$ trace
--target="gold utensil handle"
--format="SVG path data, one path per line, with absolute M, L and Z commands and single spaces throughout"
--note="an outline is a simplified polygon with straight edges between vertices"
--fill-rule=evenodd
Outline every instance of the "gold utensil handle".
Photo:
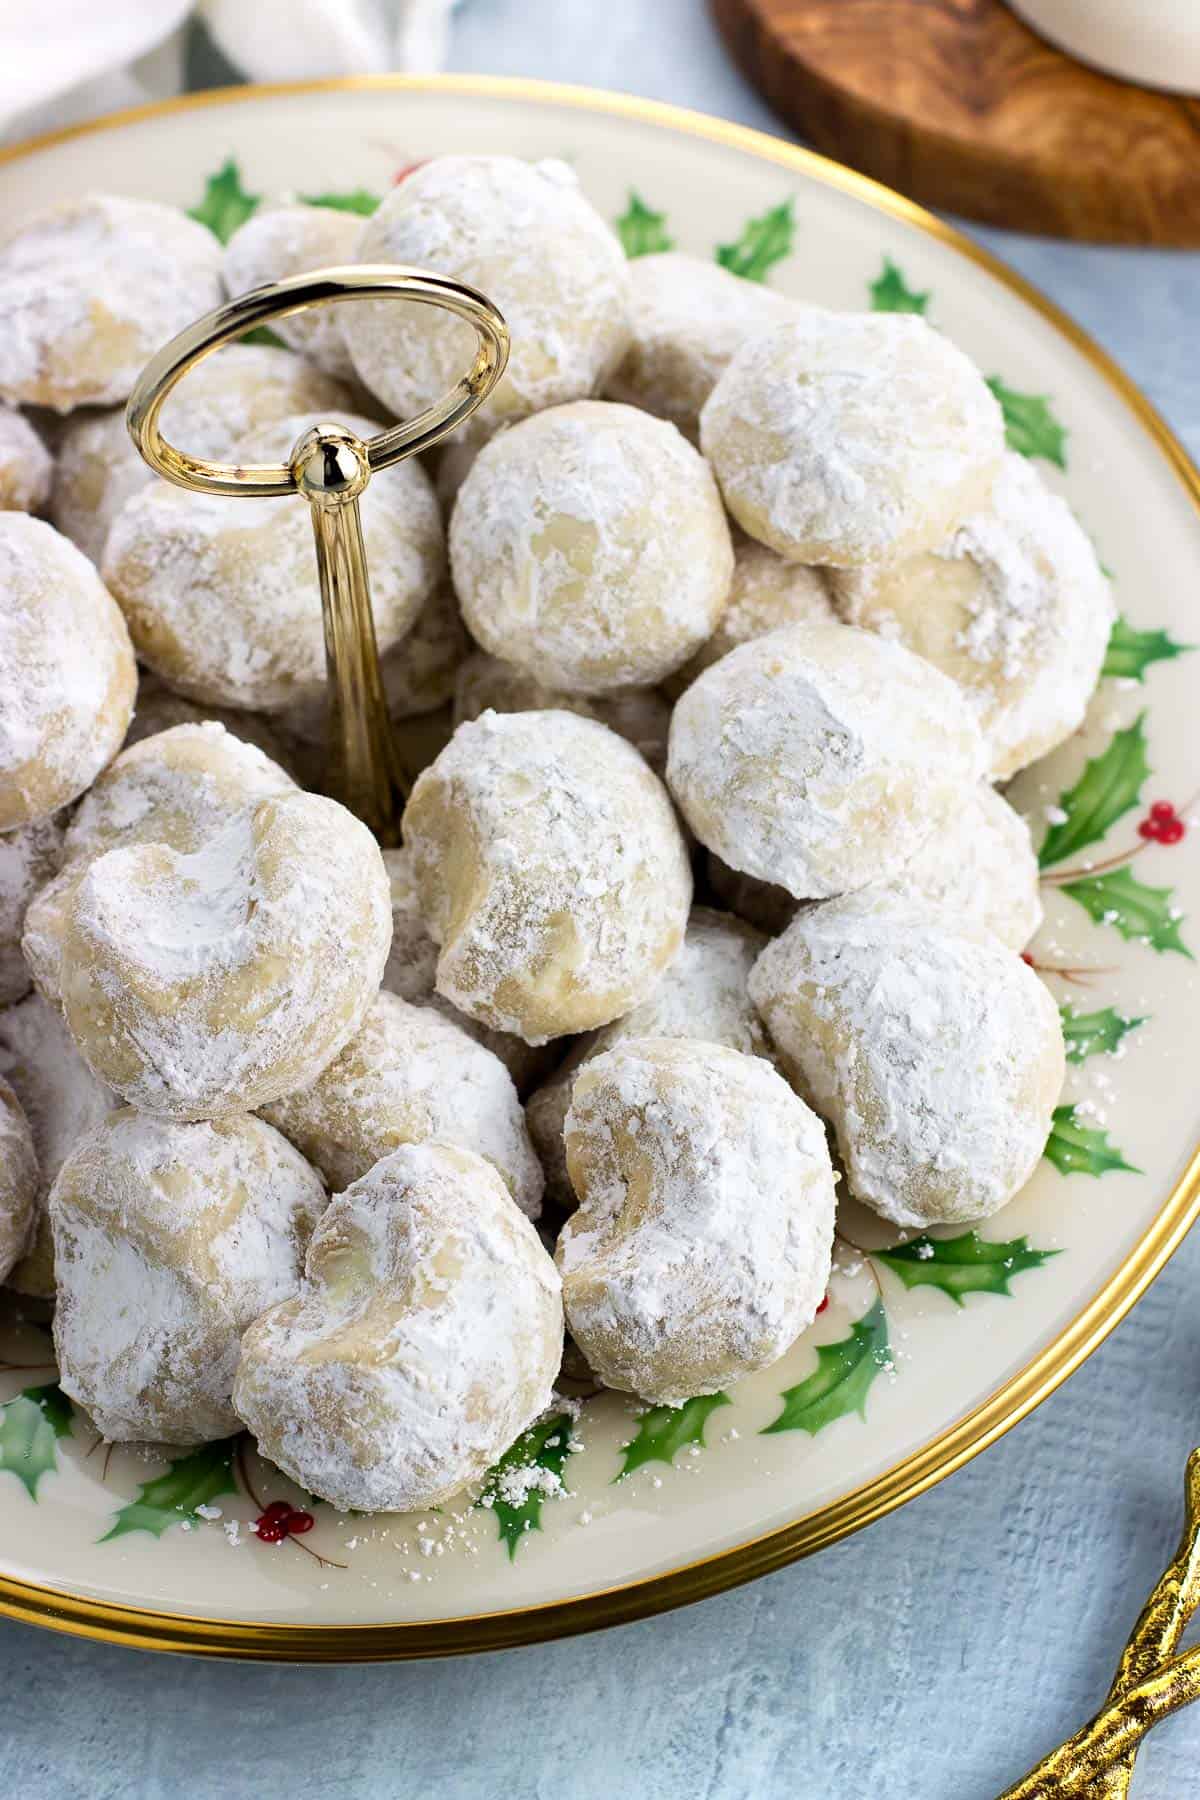
M 142 373 L 127 406 L 126 419 L 132 439 L 145 461 L 167 480 L 187 489 L 239 498 L 302 495 L 311 507 L 322 600 L 330 705 L 328 728 L 336 794 L 387 844 L 397 842 L 404 795 L 380 673 L 358 499 L 372 474 L 434 445 L 464 422 L 483 402 L 502 376 L 508 357 L 509 335 L 502 315 L 490 300 L 469 286 L 417 269 L 364 264 L 333 267 L 298 275 L 250 291 L 197 320 L 157 353 Z M 258 325 L 317 304 L 394 298 L 444 309 L 474 327 L 478 344 L 472 365 L 448 393 L 416 417 L 363 440 L 344 426 L 320 424 L 303 433 L 286 463 L 238 465 L 200 459 L 162 437 L 161 410 L 175 386 L 199 361 Z

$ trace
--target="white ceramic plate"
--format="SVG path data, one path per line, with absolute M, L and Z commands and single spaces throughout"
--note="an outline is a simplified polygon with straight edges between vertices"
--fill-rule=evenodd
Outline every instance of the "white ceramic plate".
M 631 189 L 658 219 L 641 227 L 701 256 L 729 244 L 760 274 L 762 246 L 788 249 L 766 272 L 772 285 L 834 308 L 918 304 L 1003 384 L 1012 435 L 1093 532 L 1128 625 L 1082 734 L 1018 783 L 1014 796 L 1042 835 L 1048 806 L 1063 812 L 1037 955 L 1059 1000 L 1084 1016 L 1054 1149 L 1028 1188 L 981 1237 L 890 1261 L 841 1246 L 830 1305 L 778 1366 L 736 1388 L 729 1402 L 646 1416 L 615 1395 L 586 1399 L 578 1420 L 551 1429 L 540 1460 L 561 1470 L 567 1492 L 514 1509 L 463 1501 L 428 1517 L 342 1518 L 317 1505 L 311 1531 L 268 1545 L 252 1529 L 262 1502 L 304 1499 L 242 1444 L 167 1461 L 99 1450 L 54 1389 L 52 1367 L 0 1372 L 0 1611 L 122 1641 L 227 1654 L 308 1658 L 422 1655 L 526 1641 L 677 1605 L 769 1569 L 870 1521 L 972 1456 L 1053 1388 L 1117 1322 L 1179 1240 L 1197 1210 L 1197 1104 L 1188 1075 L 1200 933 L 1200 828 L 1187 823 L 1200 778 L 1191 739 L 1198 660 L 1172 652 L 1200 636 L 1193 597 L 1200 577 L 1200 480 L 1161 422 L 1093 345 L 1021 282 L 918 208 L 832 164 L 754 132 L 637 100 L 523 83 L 452 78 L 363 82 L 197 96 L 47 140 L 0 163 L 0 224 L 97 187 L 193 206 L 229 157 L 247 191 L 383 192 L 404 164 L 453 149 L 567 158 L 606 217 L 629 215 Z M 0 1357 L 26 1366 L 44 1360 L 48 1337 L 9 1310 L 0 1315 Z M 893 1246 L 898 1236 L 858 1213 L 841 1224 L 857 1245 Z M 1183 832 L 1138 833 L 1154 802 L 1177 807 Z M 1104 760 L 1071 797 L 1088 758 Z

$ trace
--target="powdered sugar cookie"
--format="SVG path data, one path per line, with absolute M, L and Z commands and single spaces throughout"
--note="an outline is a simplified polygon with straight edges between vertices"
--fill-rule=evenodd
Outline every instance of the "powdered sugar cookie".
M 179 853 L 162 841 L 113 849 L 90 864 L 74 896 L 61 963 L 63 1005 L 71 1029 L 93 1071 L 143 1111 L 186 1120 L 254 1110 L 311 1082 L 356 1032 L 379 986 L 392 929 L 387 879 L 377 845 L 366 827 L 334 801 L 310 794 L 290 793 L 258 802 L 193 853 Z
M 889 881 L 865 892 L 886 894 L 946 911 L 957 927 L 986 929 L 1012 950 L 1022 950 L 1043 920 L 1037 860 L 1027 823 L 996 790 L 981 782 L 964 791 L 958 808 Z
M 463 726 L 414 788 L 402 822 L 423 913 L 438 946 L 437 989 L 463 1012 L 534 1043 L 605 1024 L 644 998 L 680 949 L 692 894 L 687 850 L 665 791 L 638 753 L 605 727 L 562 711 L 490 714 Z
M 54 813 L 86 789 L 119 748 L 130 719 L 136 687 L 136 669 L 128 632 L 116 605 L 87 559 L 50 525 L 21 513 L 0 513 L 0 666 L 5 686 L 0 715 L 0 833 Z
M 39 1180 L 36 1154 L 30 1125 L 12 1088 L 0 1078 L 0 1285 L 4 1282 L 25 1254 L 31 1242 L 36 1214 Z
M 0 511 L 40 512 L 49 498 L 53 469 L 53 459 L 33 426 L 16 410 L 0 405 Z
M 0 397 L 10 403 L 42 405 L 63 413 L 82 406 L 124 403 L 146 363 L 170 338 L 221 301 L 220 247 L 213 234 L 172 207 L 122 197 L 94 195 L 38 215 L 17 228 L 0 247 Z
M 55 1294 L 53 1247 L 45 1201 L 61 1166 L 70 1151 L 118 1104 L 117 1097 L 96 1080 L 83 1061 L 59 1013 L 36 994 L 0 1013 L 0 1075 L 10 1084 L 30 1125 L 39 1170 L 33 1233 L 26 1252 L 9 1274 L 8 1284 L 21 1293 L 52 1300 Z
M 1042 1155 L 1066 1070 L 1059 1013 L 1046 987 L 1028 966 L 985 930 L 957 927 L 945 912 L 885 896 L 857 895 L 799 913 L 784 935 L 766 947 L 750 977 L 750 992 L 782 1054 L 795 1066 L 813 1102 L 833 1125 L 854 1195 L 894 1223 L 908 1227 L 986 1218 L 1008 1202 L 1028 1180 Z
M 679 700 L 672 718 L 667 778 L 673 794 L 699 840 L 736 870 L 783 887 L 797 898 L 830 896 L 891 877 L 960 806 L 964 788 L 982 773 L 983 747 L 978 728 L 955 683 L 901 646 L 839 624 L 788 626 L 738 647 L 702 674 Z
M 748 341 L 731 362 L 706 403 L 701 421 L 701 444 L 717 473 L 727 506 L 749 534 L 798 562 L 851 566 L 908 555 L 935 546 L 985 501 L 1004 455 L 1004 426 L 998 403 L 970 359 L 921 318 L 910 314 L 840 314 L 806 310 Z
M 575 1081 L 580 1069 L 626 1040 L 648 1038 L 702 1039 L 750 1055 L 770 1059 L 774 1053 L 747 990 L 748 973 L 766 941 L 760 933 L 732 916 L 697 906 L 690 915 L 682 949 L 647 999 L 605 1028 L 579 1042 L 556 1073 L 528 1099 L 526 1111 L 531 1136 L 546 1174 L 547 1194 L 562 1207 L 576 1204 L 567 1171 L 563 1132 Z
M 126 617 L 140 658 L 173 687 L 199 703 L 275 711 L 324 693 L 325 653 L 319 584 L 308 509 L 294 497 L 255 502 L 193 493 L 160 483 L 136 493 L 123 507 L 109 532 L 103 566 L 110 586 Z M 371 577 L 372 608 L 379 649 L 387 651 L 409 631 L 444 571 L 441 516 L 428 478 L 413 459 L 377 473 L 361 498 L 361 512 Z M 253 463 L 288 450 L 313 419 L 299 415 L 271 424 L 235 445 L 232 455 Z M 341 421 L 366 438 L 382 428 L 352 414 Z
M 334 208 L 296 203 L 260 207 L 232 236 L 224 251 L 223 276 L 228 293 L 235 296 L 290 275 L 353 262 L 362 221 L 357 215 Z M 285 343 L 333 376 L 352 380 L 354 371 L 336 306 L 315 307 L 275 320 L 272 328 Z
M 943 545 L 897 563 L 831 573 L 839 609 L 850 622 L 899 640 L 956 679 L 975 712 L 988 745 L 990 771 L 994 779 L 1007 778 L 1065 740 L 1079 726 L 1101 671 L 1115 613 L 1111 584 L 1105 579 L 1091 543 L 1066 502 L 1051 492 L 1025 456 L 1008 454 L 987 506 L 960 526 Z
M 796 302 L 759 283 L 738 277 L 716 263 L 675 251 L 640 256 L 631 262 L 629 273 L 632 343 L 606 386 L 607 397 L 634 405 L 673 423 L 693 440 L 698 434 L 700 413 L 719 376 L 745 341 L 799 310 Z
M 232 344 L 206 358 L 187 375 L 166 400 L 160 422 L 165 439 L 196 456 L 220 461 L 228 460 L 236 443 L 251 433 L 300 413 L 319 412 L 338 417 L 357 408 L 352 392 L 291 351 L 264 345 Z M 157 478 L 133 445 L 122 410 L 81 414 L 67 423 L 59 441 L 50 512 L 56 526 L 99 567 L 113 521 L 131 495 L 155 484 Z M 271 455 L 286 456 L 293 444 L 283 427 Z
M 519 1212 L 492 1166 L 467 1150 L 432 1143 L 398 1149 L 332 1202 L 312 1238 L 302 1294 L 265 1313 L 245 1334 L 233 1404 L 267 1456 L 302 1486 L 342 1509 L 403 1511 L 438 1505 L 480 1476 L 548 1405 L 562 1350 L 562 1311 L 558 1276 L 533 1227 Z
M 249 1115 L 186 1125 L 121 1109 L 75 1147 L 60 1171 L 49 1200 L 58 1284 L 54 1332 L 62 1385 L 108 1440 L 195 1444 L 227 1437 L 240 1427 L 230 1399 L 243 1331 L 265 1310 L 297 1292 L 307 1243 L 327 1201 L 320 1179 L 293 1148 L 266 1123 Z
M 7 1005 L 22 998 L 31 985 L 31 973 L 21 950 L 21 937 L 27 910 L 38 891 L 56 875 L 62 855 L 63 829 L 56 819 L 48 818 L 0 835 L 0 1005 Z
M 534 1219 L 540 1214 L 543 1179 L 512 1079 L 500 1061 L 456 1024 L 431 1009 L 410 1004 L 391 992 L 380 992 L 355 1035 L 314 1082 L 265 1108 L 264 1115 L 317 1166 L 331 1187 L 341 1191 L 402 1145 L 437 1140 L 470 1149 L 490 1162 L 523 1212 Z
M 686 664 L 663 682 L 664 691 L 676 698 L 703 671 L 739 645 L 790 623 L 827 623 L 837 620 L 824 572 L 808 565 L 788 562 L 772 550 L 737 531 L 734 535 L 734 571 L 728 601 L 713 633 Z
M 459 490 L 448 533 L 453 574 L 468 629 L 485 649 L 556 688 L 586 694 L 655 683 L 683 663 L 714 631 L 727 597 L 734 563 L 728 528 L 715 482 L 704 460 L 673 426 L 627 406 L 587 401 L 547 411 L 496 437 L 480 453 Z
M 355 260 L 425 267 L 480 289 L 501 309 L 511 333 L 512 349 L 504 377 L 466 429 L 471 437 L 487 436 L 501 424 L 597 391 L 628 345 L 628 265 L 616 238 L 583 195 L 571 170 L 559 161 L 528 163 L 508 156 L 448 156 L 426 161 L 390 192 L 362 230 Z M 344 309 L 342 328 L 360 378 L 399 417 L 412 417 L 447 392 L 470 365 L 477 346 L 472 328 L 432 308 L 384 301 Z
M 630 688 L 590 697 L 545 686 L 534 676 L 515 666 L 478 651 L 462 664 L 457 673 L 454 698 L 456 724 L 476 719 L 489 710 L 501 713 L 562 709 L 598 721 L 634 745 L 660 775 L 665 765 L 671 706 L 656 689 L 646 687 Z
M 833 1175 L 822 1124 L 767 1062 L 715 1043 L 632 1038 L 588 1065 L 576 1081 L 566 1129 L 568 1167 L 580 1204 L 561 1232 L 556 1251 L 569 1330 L 602 1382 L 657 1404 L 677 1405 L 695 1395 L 712 1392 L 777 1360 L 812 1320 L 829 1283 L 835 1204 Z

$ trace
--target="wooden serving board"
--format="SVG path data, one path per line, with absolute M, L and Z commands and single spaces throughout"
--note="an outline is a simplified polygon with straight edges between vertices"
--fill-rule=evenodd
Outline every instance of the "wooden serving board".
M 812 145 L 923 203 L 1001 226 L 1096 242 L 1200 248 L 1200 100 L 1132 87 L 1093 71 L 1058 52 L 1019 21 L 1001 0 L 711 0 L 716 20 L 739 65 L 771 105 Z

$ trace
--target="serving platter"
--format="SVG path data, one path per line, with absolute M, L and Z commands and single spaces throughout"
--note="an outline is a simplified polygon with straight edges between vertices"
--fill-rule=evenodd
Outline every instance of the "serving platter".
M 1103 681 L 1080 733 L 1009 789 L 1043 846 L 1046 923 L 1028 952 L 1064 1010 L 1070 1074 L 1045 1157 L 1028 1189 L 976 1234 L 950 1230 L 914 1242 L 845 1204 L 828 1304 L 782 1362 L 730 1391 L 669 1412 L 572 1385 L 560 1409 L 519 1442 L 486 1487 L 425 1516 L 345 1517 L 299 1493 L 241 1438 L 188 1454 L 106 1449 L 57 1388 L 45 1322 L 0 1296 L 0 1613 L 129 1644 L 233 1656 L 309 1660 L 425 1656 L 508 1645 L 605 1625 L 688 1602 L 817 1550 L 914 1496 L 987 1446 L 1065 1378 L 1127 1311 L 1186 1232 L 1200 1206 L 1200 1109 L 1186 1079 L 1200 945 L 1200 775 L 1190 727 L 1200 550 L 1200 477 L 1149 404 L 1070 321 L 974 245 L 902 198 L 813 154 L 737 126 L 628 97 L 493 78 L 387 78 L 200 94 L 45 138 L 0 158 L 0 226 L 97 187 L 195 208 L 215 228 L 245 215 L 258 195 L 297 190 L 363 210 L 413 161 L 454 150 L 564 158 L 633 254 L 674 245 L 824 306 L 921 310 L 979 361 L 1004 406 L 1011 446 L 1032 457 L 1094 537 L 1120 611 Z M 311 1519 L 311 1529 L 259 1536 L 254 1521 L 275 1502 Z

